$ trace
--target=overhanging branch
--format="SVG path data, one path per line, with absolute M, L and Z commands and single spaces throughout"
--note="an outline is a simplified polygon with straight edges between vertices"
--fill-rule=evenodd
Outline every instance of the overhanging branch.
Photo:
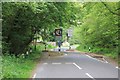
M 105 3 L 101 1 L 105 7 L 109 10 L 109 12 L 115 15 L 120 16 L 120 14 L 113 12 L 107 5 L 106 3 L 105 5 Z

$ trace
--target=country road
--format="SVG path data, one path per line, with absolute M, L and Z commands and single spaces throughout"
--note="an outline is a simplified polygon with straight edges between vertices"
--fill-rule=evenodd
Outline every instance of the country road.
M 120 0 L 0 0 L 1 5 L 0 10 L 1 11 L 0 18 L 1 27 L 0 30 L 0 49 L 1 53 L 0 58 L 0 80 L 30 80 L 67 80 L 120 80 L 120 65 L 119 37 L 120 23 L 120 12 L 119 14 L 120 8 Z
M 88 80 L 88 79 L 93 80 L 119 80 L 117 79 L 118 77 L 118 68 L 115 66 L 110 64 L 96 59 L 84 54 L 82 54 L 78 52 L 64 52 L 64 55 L 59 57 L 50 57 L 45 59 L 41 61 L 39 65 L 35 71 L 34 76 L 33 74 L 33 78 L 76 78 L 76 79 L 81 80 L 85 79 Z M 63 51 L 64 51 L 68 48 L 63 47 L 62 50 Z M 56 49 L 55 49 L 56 51 L 58 50 Z M 76 80 L 74 79 L 72 79 L 74 80 Z

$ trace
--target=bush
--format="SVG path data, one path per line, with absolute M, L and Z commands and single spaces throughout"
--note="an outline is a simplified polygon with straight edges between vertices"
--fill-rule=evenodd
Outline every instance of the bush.
M 47 47 L 47 49 L 51 49 L 55 48 L 55 46 L 48 44 Z
M 86 46 L 80 45 L 82 46 L 78 46 L 77 49 L 78 50 L 86 52 L 93 52 L 93 53 L 102 54 L 106 56 L 110 57 L 114 59 L 117 59 L 118 58 L 118 54 L 116 53 L 118 53 L 118 49 L 105 48 L 95 47 L 91 47 L 91 50 L 89 51 L 88 47 Z

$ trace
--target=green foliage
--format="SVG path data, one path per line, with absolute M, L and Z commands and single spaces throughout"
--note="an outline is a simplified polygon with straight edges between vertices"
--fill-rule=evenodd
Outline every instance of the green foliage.
M 110 50 L 109 48 L 105 48 L 95 47 L 90 47 L 91 48 L 89 52 L 89 47 L 90 46 L 87 46 L 83 45 L 85 46 L 81 45 L 77 47 L 77 51 L 78 50 L 82 52 L 88 52 L 92 53 L 101 54 L 103 55 L 117 60 L 118 59 L 118 55 L 117 52 L 118 54 L 118 49 L 114 50 L 112 49 Z
M 3 44 L 4 45 L 7 44 L 8 50 L 5 49 L 4 46 L 3 47 L 3 53 L 5 53 L 5 51 L 9 51 L 10 54 L 15 54 L 16 56 L 21 53 L 22 53 L 32 40 L 32 38 L 34 35 L 32 34 L 31 25 L 31 21 L 32 23 L 31 18 L 32 20 L 33 16 L 31 16 L 33 12 L 31 8 L 30 8 L 31 6 L 26 3 L 4 3 L 2 4 L 3 10 L 3 27 L 2 25 L 3 29 L 2 27 L 3 31 Z
M 4 56 L 3 59 L 4 59 L 3 64 L 3 77 L 6 78 L 18 78 L 22 77 L 20 78 L 24 77 L 22 78 L 27 77 L 25 78 L 29 77 L 28 73 L 31 72 L 33 66 L 34 66 L 36 65 L 32 63 L 34 62 L 30 62 L 30 60 L 21 59 L 17 59 L 13 57 Z
M 114 14 L 115 13 L 117 13 L 117 9 L 119 9 L 118 4 L 120 4 L 116 2 L 112 3 L 107 3 L 107 2 L 105 3 L 108 7 L 107 7 L 102 3 L 84 3 L 83 6 L 81 16 L 82 14 L 81 21 L 82 23 L 76 27 L 74 28 L 74 32 L 73 36 L 72 41 L 73 42 L 75 43 L 76 41 L 80 43 L 80 45 L 79 49 L 84 50 L 83 46 L 84 47 L 87 46 L 87 51 L 89 46 L 90 47 L 93 48 L 92 52 L 103 53 L 109 53 L 106 55 L 112 56 L 117 58 L 117 56 L 116 56 L 118 52 L 117 49 L 118 51 L 118 28 L 119 30 L 118 26 L 119 22 L 118 24 L 118 16 L 120 15 Z M 114 13 L 112 13 L 113 11 Z M 109 10 L 108 8 L 109 7 Z
M 85 46 L 81 45 L 76 48 L 76 49 L 84 52 L 89 52 L 89 48 Z
M 0 68 L 0 80 L 2 77 L 2 56 L 0 56 L 0 65 L 1 63 Z
M 3 47 L 3 53 L 8 53 L 18 55 L 26 51 L 29 45 L 34 38 L 38 39 L 37 38 L 36 34 L 42 36 L 43 41 L 45 42 L 50 41 L 54 41 L 54 35 L 53 33 L 55 28 L 60 28 L 61 26 L 64 30 L 63 33 L 63 39 L 65 39 L 66 31 L 67 28 L 72 26 L 74 27 L 74 31 L 73 36 L 70 40 L 71 44 L 78 43 L 81 45 L 92 46 L 90 47 L 106 48 L 110 50 L 112 49 L 116 50 L 118 46 L 118 25 L 119 25 L 118 21 L 118 17 L 119 15 L 117 14 L 119 9 L 118 2 L 110 3 L 103 3 L 105 2 L 97 3 L 73 3 L 65 2 L 67 3 L 61 2 L 62 3 L 54 2 L 32 3 L 33 2 L 27 3 L 21 3 L 17 2 L 17 3 L 10 2 L 8 3 L 6 2 L 2 4 L 3 24 L 2 29 L 3 27 L 3 43 L 2 41 Z
M 48 44 L 47 47 L 47 49 L 51 49 L 56 48 L 55 46 Z
M 2 68 L 3 66 L 2 70 L 2 74 L 3 78 L 29 78 L 31 75 L 32 70 L 34 69 L 37 63 L 42 55 L 41 54 L 41 50 L 44 48 L 43 45 L 37 45 L 37 48 L 35 52 L 33 48 L 33 52 L 28 56 L 24 56 L 22 55 L 18 58 L 14 57 L 16 56 L 12 56 L 6 55 L 7 56 L 2 56 L 3 60 Z
M 53 33 L 55 28 L 59 28 L 61 27 L 65 28 L 67 24 L 65 23 L 69 23 L 69 18 L 72 22 L 72 19 L 70 19 L 72 15 L 71 12 L 72 12 L 70 8 L 73 5 L 70 3 L 59 3 L 55 2 L 49 3 L 50 2 L 43 3 L 45 2 L 39 3 L 32 3 L 34 2 L 27 3 L 21 2 L 23 3 L 17 2 L 4 2 L 2 5 L 2 10 L 3 18 L 2 16 L 3 22 L 2 28 L 3 30 L 3 43 L 2 41 L 3 47 L 3 54 L 8 53 L 12 55 L 13 54 L 16 56 L 20 55 L 21 53 L 26 52 L 27 49 L 29 45 L 33 39 L 37 39 L 36 34 L 42 36 L 43 41 L 54 41 L 54 35 Z

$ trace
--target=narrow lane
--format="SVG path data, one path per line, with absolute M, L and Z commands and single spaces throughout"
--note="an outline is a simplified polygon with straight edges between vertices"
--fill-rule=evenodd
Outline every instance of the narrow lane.
M 64 56 L 58 57 L 52 57 L 42 60 L 39 67 L 36 70 L 35 74 L 35 78 L 89 78 L 93 80 L 97 78 L 99 79 L 100 78 L 118 78 L 118 69 L 114 66 L 108 63 L 102 62 L 93 58 L 91 58 L 88 56 L 84 54 L 81 54 L 77 52 L 65 52 Z

